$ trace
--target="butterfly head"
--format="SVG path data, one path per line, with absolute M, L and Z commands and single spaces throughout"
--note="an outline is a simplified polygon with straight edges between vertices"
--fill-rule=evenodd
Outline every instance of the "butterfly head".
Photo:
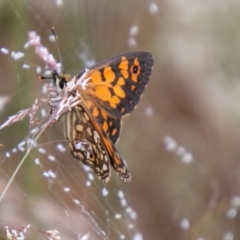
M 54 70 L 52 73 L 52 77 L 54 85 L 59 88 L 62 89 L 64 89 L 66 86 L 67 82 L 65 74 L 59 74 Z
M 53 80 L 53 82 L 54 86 L 55 86 L 60 89 L 64 89 L 66 86 L 67 82 L 71 79 L 70 75 L 66 74 L 58 74 L 57 71 L 53 70 L 52 72 L 52 76 L 49 77 L 41 76 L 38 78 L 42 80 L 48 79 Z

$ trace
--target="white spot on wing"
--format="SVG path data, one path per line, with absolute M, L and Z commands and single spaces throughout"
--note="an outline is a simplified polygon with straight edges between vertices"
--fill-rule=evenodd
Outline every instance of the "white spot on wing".
M 108 170 L 108 166 L 105 164 L 103 164 L 102 169 L 104 171 Z

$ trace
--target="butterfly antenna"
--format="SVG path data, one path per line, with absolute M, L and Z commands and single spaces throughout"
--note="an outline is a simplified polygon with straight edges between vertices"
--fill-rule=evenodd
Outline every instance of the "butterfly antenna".
M 59 47 L 57 37 L 56 36 L 54 27 L 52 27 L 52 33 L 55 39 L 55 41 L 57 48 L 60 60 L 61 66 L 61 70 L 64 75 L 65 73 L 65 71 L 63 66 L 63 62 Z

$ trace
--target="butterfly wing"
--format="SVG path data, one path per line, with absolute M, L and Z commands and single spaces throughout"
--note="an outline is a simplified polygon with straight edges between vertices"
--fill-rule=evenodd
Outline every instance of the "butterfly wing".
M 82 104 L 76 106 L 70 111 L 66 115 L 66 132 L 67 138 L 69 142 L 70 149 L 73 156 L 80 160 L 85 164 L 91 167 L 101 180 L 105 182 L 109 181 L 111 173 L 110 163 L 116 172 L 117 171 L 121 178 L 125 181 L 131 181 L 131 176 L 123 161 L 118 152 L 105 132 L 100 124 L 96 120 L 86 106 L 82 102 Z
M 140 99 L 151 74 L 153 63 L 153 58 L 151 54 L 147 52 L 133 52 L 129 53 L 123 54 L 101 63 L 93 66 L 88 69 L 89 70 L 86 74 L 86 78 L 89 78 L 88 84 L 87 88 L 81 91 L 84 100 L 90 100 L 97 106 L 105 110 L 111 117 L 119 118 L 132 111 Z M 82 72 L 76 78 L 80 78 L 84 72 Z
M 66 114 L 66 131 L 69 144 L 72 153 L 75 157 L 91 167 L 105 183 L 110 179 L 111 170 L 110 165 L 116 170 L 124 181 L 131 181 L 131 176 L 122 159 L 113 144 L 118 140 L 121 127 L 121 117 L 129 113 L 134 109 L 141 97 L 152 71 L 153 62 L 153 58 L 151 54 L 146 52 L 133 52 L 118 56 L 89 68 L 87 72 L 85 71 L 79 74 L 76 78 L 80 78 L 84 74 L 88 81 L 86 89 L 78 88 L 82 100 L 81 104 L 74 107 L 71 111 Z
M 117 141 L 119 137 L 121 128 L 121 118 L 117 118 L 108 114 L 109 113 L 91 101 L 89 100 L 85 101 L 84 101 L 87 107 L 93 115 L 97 120 L 99 124 L 100 124 L 107 135 L 111 140 L 114 145 Z

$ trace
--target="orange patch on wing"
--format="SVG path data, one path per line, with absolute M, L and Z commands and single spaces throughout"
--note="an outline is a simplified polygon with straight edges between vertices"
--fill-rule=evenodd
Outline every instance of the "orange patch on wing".
M 133 85 L 131 85 L 130 90 L 133 91 L 137 88 Z
M 124 85 L 125 85 L 125 81 L 124 78 L 120 77 L 117 82 L 117 84 L 121 86 Z
M 99 112 L 97 108 L 95 106 L 92 112 L 93 116 L 96 117 L 99 115 Z
M 116 135 L 117 131 L 117 129 L 115 127 L 112 131 L 112 136 Z
M 121 70 L 128 70 L 128 66 L 129 62 L 128 60 L 123 60 L 125 61 L 120 62 L 119 67 Z
M 128 70 L 121 70 L 121 74 L 122 74 L 124 78 L 128 78 L 129 77 L 129 73 Z
M 137 82 L 137 75 L 136 74 L 132 74 L 132 80 L 135 82 Z
M 102 117 L 106 120 L 107 119 L 107 115 L 106 111 L 102 110 L 101 111 Z
M 111 107 L 115 109 L 116 107 L 117 109 L 117 104 L 121 103 L 120 102 L 120 100 L 115 94 L 110 100 L 109 102 Z
M 113 101 L 112 102 L 112 98 L 109 102 L 109 103 L 111 107 L 111 108 L 116 109 L 117 108 L 117 104 Z
M 105 120 L 102 126 L 104 131 L 107 132 L 108 130 L 108 125 L 106 121 Z
M 94 82 L 96 84 L 103 82 L 102 81 L 101 73 L 99 71 L 95 71 L 91 74 L 90 78 L 91 77 L 90 81 Z
M 110 66 L 108 66 L 104 68 L 103 73 L 103 74 L 105 78 L 106 82 L 113 82 L 115 79 L 115 74 L 112 70 Z
M 120 103 L 120 99 L 115 95 L 111 98 L 111 102 L 112 101 L 115 103 L 119 104 Z
M 119 97 L 121 98 L 125 98 L 126 94 L 123 90 L 119 85 L 115 85 L 113 88 L 114 93 Z
M 107 151 L 113 152 L 112 142 L 110 140 L 109 142 L 107 138 L 103 136 L 103 140 L 105 144 L 107 149 L 109 150 Z
M 124 78 L 128 78 L 129 77 L 128 68 L 129 61 L 124 57 L 123 56 L 119 65 L 119 67 L 120 71 Z
M 121 165 L 121 161 L 119 159 L 119 157 L 118 159 L 115 155 L 114 158 L 114 163 L 118 165 Z
M 105 86 L 101 85 L 102 86 L 96 86 L 95 91 L 96 96 L 102 100 L 105 101 L 110 99 L 111 98 L 111 94 L 109 90 L 110 89 Z

